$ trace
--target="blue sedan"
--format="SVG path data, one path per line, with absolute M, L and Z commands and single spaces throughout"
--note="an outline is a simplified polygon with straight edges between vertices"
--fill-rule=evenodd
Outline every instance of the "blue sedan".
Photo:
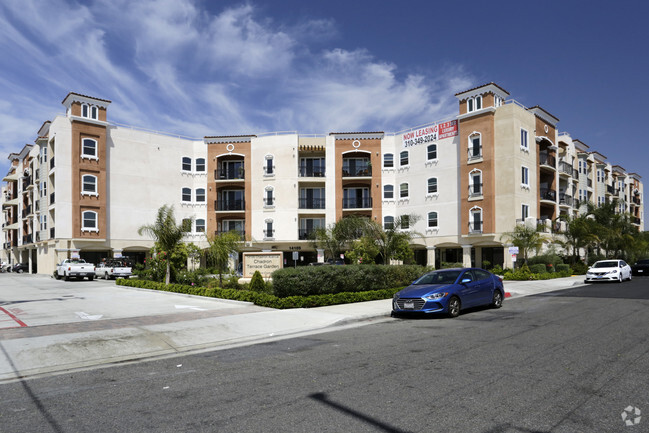
M 394 295 L 392 315 L 415 312 L 424 313 L 445 313 L 451 317 L 457 317 L 462 309 L 480 306 L 489 305 L 495 308 L 501 308 L 504 297 L 504 287 L 502 281 L 498 276 L 479 268 L 456 268 L 433 271 L 424 275 Z

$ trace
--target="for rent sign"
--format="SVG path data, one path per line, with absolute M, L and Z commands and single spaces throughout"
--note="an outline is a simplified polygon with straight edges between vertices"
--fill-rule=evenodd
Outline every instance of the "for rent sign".
M 422 144 L 431 143 L 446 138 L 453 137 L 458 135 L 457 120 L 450 121 L 417 129 L 402 134 L 403 147 L 406 148 Z
M 251 278 L 255 271 L 259 271 L 263 278 L 267 278 L 276 270 L 282 268 L 282 252 L 260 252 L 256 253 L 243 253 L 243 278 Z

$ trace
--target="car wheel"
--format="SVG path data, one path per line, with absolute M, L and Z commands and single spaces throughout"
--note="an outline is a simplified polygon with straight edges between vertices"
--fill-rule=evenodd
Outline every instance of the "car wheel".
M 633 274 L 629 273 L 628 281 L 632 281 L 632 275 Z
M 93 281 L 94 280 L 94 276 L 92 276 L 88 277 L 89 282 L 90 281 Z
M 64 280 L 66 281 L 70 281 L 70 278 L 68 274 L 65 274 L 64 276 Z
M 448 316 L 452 318 L 454 318 L 458 316 L 460 312 L 461 304 L 460 299 L 455 296 L 454 296 L 449 300 L 448 307 Z
M 24 272 L 23 269 L 18 269 L 17 272 L 19 273 L 23 273 Z
M 55 274 L 55 278 L 56 280 L 60 280 L 61 278 L 61 277 L 58 273 L 57 271 Z
M 623 282 L 622 274 L 620 272 L 618 279 L 619 280 L 616 282 L 621 283 Z
M 106 280 L 109 280 L 109 274 L 106 272 L 104 276 L 105 281 Z
M 493 296 L 492 302 L 491 304 L 492 308 L 497 308 L 495 309 L 502 307 L 503 299 L 502 293 L 498 290 L 495 290 Z

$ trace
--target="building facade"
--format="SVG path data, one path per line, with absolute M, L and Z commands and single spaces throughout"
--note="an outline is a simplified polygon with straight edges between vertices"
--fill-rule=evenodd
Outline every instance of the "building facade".
M 235 229 L 244 237 L 243 251 L 283 251 L 286 265 L 293 266 L 293 252 L 298 252 L 299 265 L 316 261 L 316 251 L 308 239 L 311 232 L 352 214 L 367 217 L 387 227 L 406 215 L 418 216 L 407 229 L 416 233 L 412 242 L 417 262 L 438 267 L 444 261 L 480 266 L 484 261 L 511 267 L 512 259 L 502 234 L 512 231 L 516 224 L 542 224 L 547 233 L 559 233 L 565 226 L 559 216 L 584 213 L 587 201 L 598 205 L 617 199 L 619 212 L 629 213 L 637 229 L 644 230 L 643 185 L 640 176 L 610 163 L 604 155 L 557 129 L 560 120 L 539 106 L 528 108 L 509 98 L 509 93 L 493 82 L 457 94 L 459 115 L 397 133 L 373 132 L 348 132 L 306 136 L 295 133 L 280 133 L 192 138 L 153 132 L 108 122 L 110 101 L 70 92 L 62 102 L 67 112 L 43 124 L 34 143 L 9 156 L 11 168 L 3 180 L 3 261 L 29 263 L 32 272 L 51 274 L 59 262 L 68 257 L 81 257 L 93 263 L 108 257 L 130 256 L 141 262 L 154 243 L 136 233 L 139 227 L 153 222 L 160 205 L 173 205 L 177 219 L 193 218 L 192 230 L 185 240 L 207 248 L 207 238 Z

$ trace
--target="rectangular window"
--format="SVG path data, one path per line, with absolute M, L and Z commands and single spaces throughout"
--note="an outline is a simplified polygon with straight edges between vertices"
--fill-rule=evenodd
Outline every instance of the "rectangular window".
M 410 228 L 410 226 L 409 215 L 402 215 L 400 218 L 400 228 L 406 230 Z
M 394 166 L 394 155 L 390 153 L 386 153 L 388 154 L 384 154 L 383 163 L 384 168 L 393 168 Z
M 529 216 L 529 205 L 525 204 L 522 204 L 521 211 L 521 216 L 523 220 L 527 219 Z
M 203 219 L 197 219 L 196 222 L 196 232 L 199 233 L 204 233 L 206 229 L 205 220 Z
M 400 185 L 400 198 L 408 198 L 409 194 L 409 187 L 408 183 L 403 183 L 401 184 Z
M 196 202 L 203 203 L 206 201 L 205 189 L 203 188 L 198 188 L 195 193 L 196 201 Z
M 93 158 L 97 158 L 97 144 L 96 140 L 87 138 L 84 138 L 82 142 L 82 156 Z
M 384 199 L 393 199 L 394 197 L 394 186 L 392 185 L 384 185 Z
M 437 144 L 430 144 L 427 148 L 427 160 L 429 161 L 437 159 Z
M 271 222 L 267 222 L 266 225 L 266 229 L 264 230 L 264 234 L 265 238 L 271 238 L 274 236 L 273 223 Z
M 196 161 L 196 172 L 205 172 L 206 170 L 205 163 L 205 159 L 203 158 L 197 158 Z
M 47 215 L 41 215 L 40 218 L 40 230 L 43 231 L 47 229 Z
M 521 129 L 521 144 L 520 142 L 521 149 L 528 150 L 529 150 L 528 137 L 528 131 Z
M 528 168 L 523 166 L 521 172 L 521 182 L 522 186 L 530 187 L 529 186 L 529 170 Z
M 192 169 L 192 162 L 191 158 L 187 157 L 183 157 L 182 160 L 182 171 L 186 171 L 190 172 Z
M 429 179 L 428 180 L 428 188 L 427 190 L 429 194 L 433 194 L 438 192 L 437 183 L 437 178 L 431 178 Z
M 267 158 L 266 160 L 266 164 L 265 171 L 267 175 L 271 175 L 274 173 L 273 158 Z
M 181 198 L 183 202 L 191 202 L 191 189 L 189 188 L 182 188 L 182 193 Z
M 395 229 L 394 228 L 394 217 L 392 216 L 385 216 L 384 219 L 384 229 L 389 230 Z
M 474 102 L 473 98 L 469 98 L 467 101 L 467 111 L 470 112 L 474 111 Z
M 402 151 L 400 154 L 400 166 L 407 166 L 409 163 L 409 155 L 408 151 Z
M 481 136 L 479 135 L 475 135 L 470 138 L 469 153 L 469 160 L 477 159 L 481 157 L 482 157 L 481 148 Z
M 428 227 L 430 228 L 434 228 L 438 227 L 438 216 L 437 212 L 429 212 L 428 215 Z

